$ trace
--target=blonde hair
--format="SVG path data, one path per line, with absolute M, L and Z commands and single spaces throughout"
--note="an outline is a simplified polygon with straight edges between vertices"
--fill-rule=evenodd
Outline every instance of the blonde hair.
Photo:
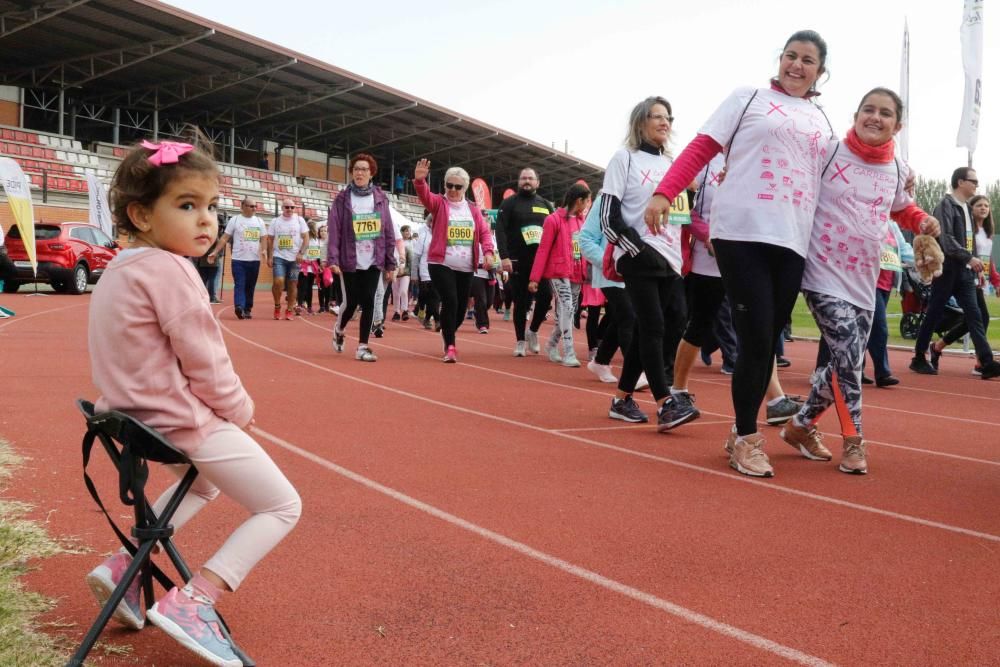
M 670 103 L 664 98 L 660 96 L 650 96 L 638 103 L 633 109 L 630 115 L 628 129 L 625 139 L 625 145 L 631 150 L 638 150 L 644 139 L 642 131 L 654 105 L 660 104 L 666 108 L 668 115 L 673 115 Z M 670 155 L 669 147 L 665 144 L 662 149 L 665 154 Z M 668 143 L 672 135 L 672 126 L 668 135 Z

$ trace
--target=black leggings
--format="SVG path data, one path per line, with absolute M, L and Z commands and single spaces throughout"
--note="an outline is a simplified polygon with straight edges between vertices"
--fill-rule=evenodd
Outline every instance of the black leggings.
M 441 303 L 440 321 L 445 347 L 455 345 L 455 331 L 464 319 L 465 309 L 468 302 L 473 274 L 472 272 L 455 271 L 450 268 L 440 264 L 429 264 L 429 270 L 434 288 L 440 297 Z
M 340 273 L 345 299 L 345 303 L 338 316 L 335 327 L 337 331 L 343 332 L 346 325 L 352 318 L 356 309 L 360 307 L 361 312 L 359 338 L 360 344 L 367 344 L 370 336 L 374 313 L 375 292 L 382 273 L 378 267 L 372 267 L 366 270 Z
M 714 239 L 713 244 L 726 292 L 731 305 L 734 326 L 737 336 L 737 356 L 731 390 L 738 434 L 742 436 L 757 433 L 757 417 L 773 370 L 775 345 L 792 311 L 799 291 L 805 263 L 803 258 L 788 248 L 767 243 Z
M 658 401 L 670 395 L 666 369 L 665 342 L 672 336 L 675 351 L 677 334 L 686 318 L 686 309 L 682 291 L 676 289 L 681 277 L 668 268 L 665 275 L 653 276 L 625 274 L 626 290 L 636 313 L 637 325 L 636 332 L 625 354 L 618 390 L 628 393 L 633 391 L 641 373 L 645 371 L 653 397 Z M 670 359 L 671 372 L 673 363 Z
M 527 313 L 533 297 L 535 301 L 535 307 L 530 326 L 530 330 L 537 333 L 551 305 L 552 298 L 550 285 L 548 280 L 541 280 L 538 284 L 538 291 L 533 294 L 528 291 L 528 287 L 531 265 L 520 264 L 520 271 L 516 270 L 509 282 L 509 288 L 513 294 L 514 311 L 513 318 L 516 337 L 516 341 L 524 341 Z
M 602 306 L 597 306 L 592 305 L 586 306 L 587 312 L 587 318 L 586 331 L 588 350 L 595 350 L 604 336 L 609 327 L 609 319 L 606 313 L 603 318 L 601 315 Z
M 692 273 L 688 273 L 684 278 L 689 316 L 686 329 L 683 335 L 683 340 L 692 345 L 699 348 L 710 342 L 714 342 L 713 327 L 718 318 L 720 306 L 725 298 L 725 291 L 721 278 Z
M 630 299 L 624 288 L 616 287 L 606 287 L 601 289 L 606 299 L 606 318 L 608 322 L 605 335 L 601 339 L 595 358 L 595 363 L 602 365 L 609 365 L 617 349 L 621 348 L 623 357 L 629 348 L 635 331 L 636 321 L 635 313 Z
M 312 306 L 312 295 L 316 275 L 312 273 L 302 273 L 299 278 L 297 290 L 297 300 L 300 305 L 307 306 L 310 310 Z
M 471 292 L 474 302 L 475 322 L 477 328 L 489 328 L 490 324 L 489 317 L 489 311 L 493 301 L 495 286 L 486 278 L 476 276 L 472 279 L 471 288 Z

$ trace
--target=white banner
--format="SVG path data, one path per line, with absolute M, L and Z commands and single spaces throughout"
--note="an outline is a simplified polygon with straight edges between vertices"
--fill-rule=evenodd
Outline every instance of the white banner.
M 31 197 L 29 180 L 15 160 L 3 157 L 0 161 L 0 179 L 10 206 L 24 246 L 34 272 L 37 272 L 37 264 L 34 228 L 33 207 Z
M 984 0 L 965 0 L 961 32 L 962 56 L 965 75 L 965 90 L 961 123 L 958 132 L 957 147 L 966 147 L 971 154 L 975 151 L 980 123 L 981 111 L 983 20 L 983 10 Z
M 112 217 L 110 212 L 108 196 L 106 188 L 96 175 L 88 173 L 87 177 L 89 194 L 89 223 L 98 227 L 114 240 Z
M 900 120 L 903 125 L 902 129 L 896 136 L 900 156 L 904 161 L 908 161 L 909 135 L 909 113 L 910 109 L 909 90 L 909 75 L 910 45 L 908 27 L 908 22 L 904 20 L 904 30 L 901 63 L 899 95 L 903 103 L 903 114 Z

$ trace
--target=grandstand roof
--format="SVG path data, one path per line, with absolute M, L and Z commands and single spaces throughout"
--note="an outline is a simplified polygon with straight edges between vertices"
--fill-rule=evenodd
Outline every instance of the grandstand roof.
M 516 187 L 517 170 L 523 165 L 535 165 L 541 175 L 543 193 L 555 199 L 575 180 L 583 178 L 595 189 L 600 186 L 603 168 L 326 63 L 153 0 L 0 0 L 0 83 L 36 89 L 63 90 L 79 109 L 119 108 L 151 112 L 157 108 L 160 121 L 190 122 L 219 131 L 234 128 L 239 137 L 255 137 L 337 156 L 363 151 L 373 153 L 385 166 L 391 161 L 409 166 L 419 157 L 428 157 L 439 166 L 457 163 L 494 186 L 495 195 L 507 187 Z

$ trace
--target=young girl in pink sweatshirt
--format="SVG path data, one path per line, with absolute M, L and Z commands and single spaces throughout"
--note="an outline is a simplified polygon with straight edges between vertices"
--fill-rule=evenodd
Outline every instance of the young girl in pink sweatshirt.
M 532 293 L 537 292 L 541 279 L 549 279 L 555 299 L 556 325 L 545 347 L 551 361 L 570 367 L 580 367 L 573 344 L 573 327 L 574 315 L 579 302 L 585 270 L 579 243 L 579 233 L 583 223 L 582 215 L 590 203 L 591 195 L 589 188 L 582 184 L 573 184 L 564 197 L 564 205 L 545 218 L 540 243 L 533 262 L 528 289 Z M 562 342 L 562 355 L 557 351 L 560 338 Z
M 166 141 L 156 144 L 144 141 L 127 155 L 116 172 L 111 187 L 112 210 L 119 228 L 133 235 L 134 242 L 111 262 L 91 298 L 88 333 L 93 379 L 101 395 L 96 410 L 121 410 L 157 429 L 193 462 L 200 474 L 172 518 L 177 530 L 221 492 L 240 504 L 251 514 L 182 589 L 173 588 L 149 609 L 148 619 L 184 646 L 215 665 L 242 666 L 229 642 L 221 636 L 214 606 L 224 591 L 235 591 L 251 569 L 295 526 L 302 510 L 298 494 L 269 456 L 243 429 L 253 424 L 254 404 L 234 370 L 205 289 L 187 256 L 199 257 L 215 244 L 217 232 L 218 170 L 210 155 L 192 145 Z M 124 549 L 102 562 L 86 579 L 102 605 L 109 598 L 132 558 Z M 142 629 L 144 621 L 137 580 L 116 610 L 115 618 L 130 628 Z M 173 485 L 153 505 L 159 515 L 177 485 Z M 166 466 L 180 479 L 187 466 Z

